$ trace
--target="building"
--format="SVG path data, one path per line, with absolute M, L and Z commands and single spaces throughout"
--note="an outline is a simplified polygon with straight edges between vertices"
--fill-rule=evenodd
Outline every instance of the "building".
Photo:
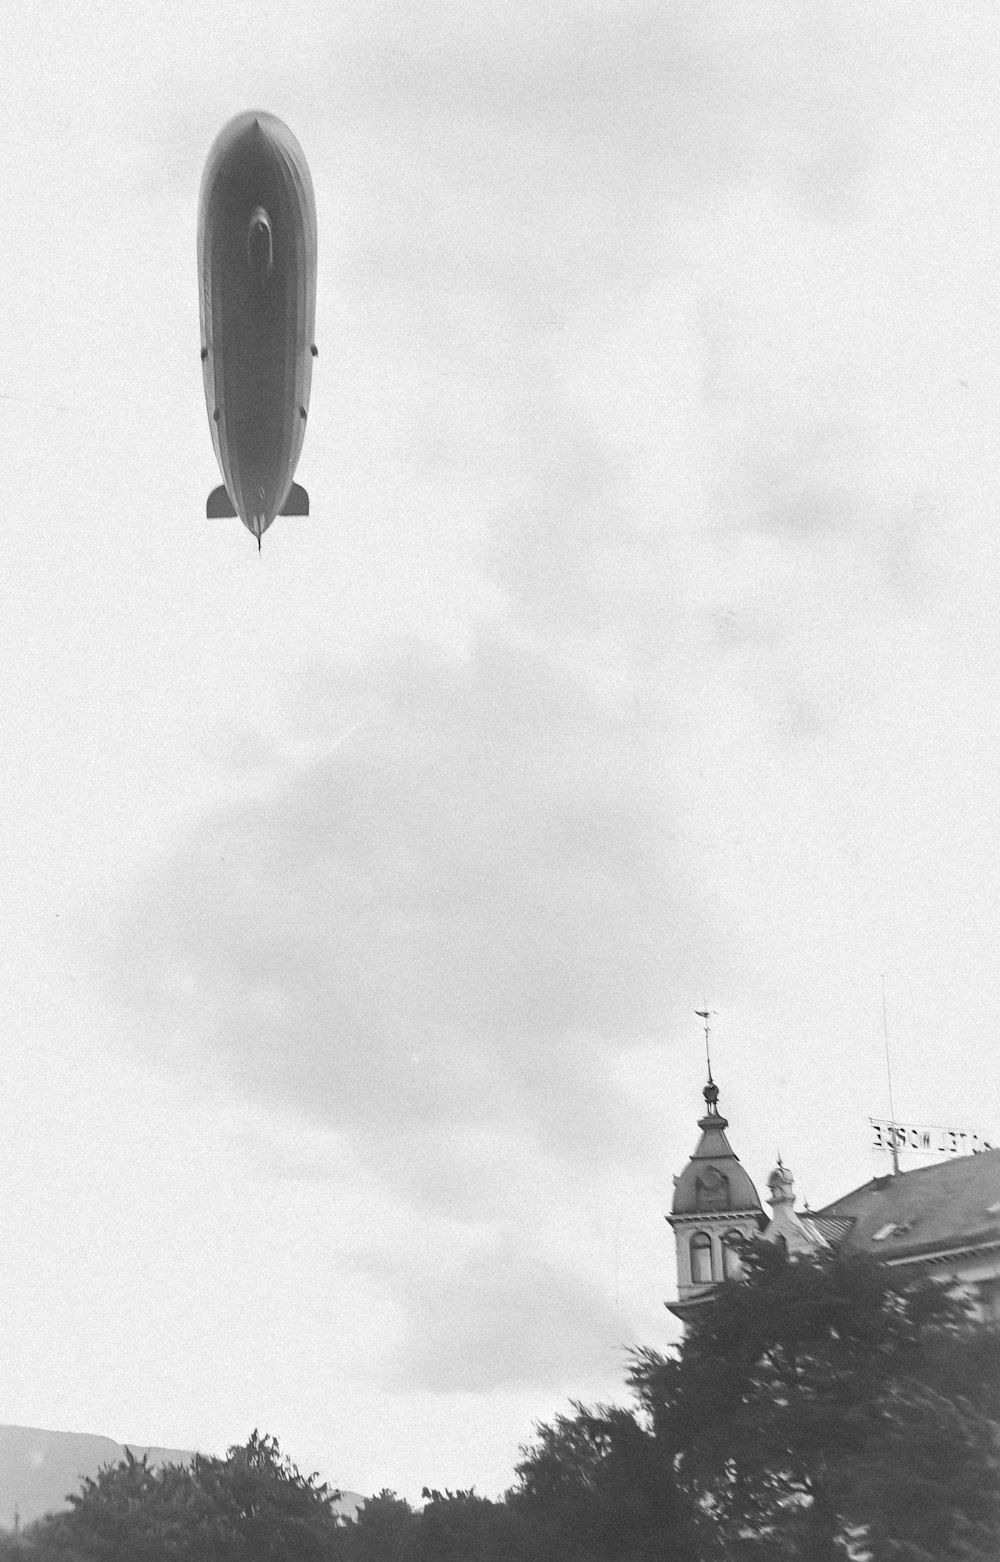
M 718 1111 L 719 1090 L 710 1076 L 704 1091 L 707 1112 L 697 1121 L 702 1135 L 685 1169 L 674 1181 L 674 1196 L 668 1220 L 675 1234 L 679 1295 L 667 1307 L 685 1322 L 719 1283 L 739 1275 L 739 1260 L 732 1243 L 754 1234 L 783 1244 L 791 1256 L 825 1248 L 866 1255 L 913 1275 L 928 1274 L 949 1281 L 973 1300 L 982 1319 L 1000 1325 L 1000 1149 L 958 1156 L 910 1171 L 878 1176 L 818 1211 L 796 1210 L 793 1176 L 780 1160 L 767 1179 L 770 1219 L 765 1215 L 755 1186 L 725 1137 L 729 1123 Z
M 697 1122 L 702 1134 L 693 1154 L 681 1175 L 674 1178 L 674 1193 L 669 1221 L 674 1231 L 677 1257 L 678 1299 L 667 1306 L 683 1320 L 710 1295 L 715 1285 L 739 1274 L 738 1242 L 762 1232 L 768 1223 L 755 1187 L 730 1145 L 725 1132 L 729 1122 L 718 1111 L 719 1091 L 710 1074 L 704 1093 L 706 1112 Z
M 975 1302 L 981 1319 L 1000 1324 L 1000 1149 L 967 1155 L 908 1171 L 874 1177 L 871 1181 L 834 1202 L 812 1217 L 819 1222 L 848 1223 L 839 1245 L 845 1252 L 864 1253 L 908 1274 L 925 1273 L 952 1280 Z
M 832 1215 L 827 1212 L 796 1211 L 793 1174 L 783 1163 L 779 1155 L 777 1164 L 767 1179 L 769 1190 L 768 1200 L 773 1213 L 762 1234 L 769 1240 L 782 1244 L 787 1252 L 793 1256 L 825 1248 L 830 1249 L 839 1245 L 846 1237 L 850 1229 L 850 1220 Z

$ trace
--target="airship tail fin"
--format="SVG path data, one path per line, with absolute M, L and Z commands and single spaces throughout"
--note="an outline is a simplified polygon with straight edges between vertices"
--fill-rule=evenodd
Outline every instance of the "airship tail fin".
M 305 488 L 297 484 L 293 483 L 280 513 L 283 516 L 297 516 L 309 514 L 309 497 Z
M 210 493 L 206 506 L 206 518 L 234 518 L 238 515 L 225 486 L 219 486 Z

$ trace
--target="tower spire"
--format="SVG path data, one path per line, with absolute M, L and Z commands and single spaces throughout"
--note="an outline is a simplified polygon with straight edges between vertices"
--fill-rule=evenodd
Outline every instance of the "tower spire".
M 710 1048 L 710 1018 L 717 1012 L 708 1010 L 706 1005 L 706 1010 L 694 1011 L 696 1016 L 703 1019 L 704 1023 L 705 1046 L 708 1080 L 709 1086 L 714 1083 L 711 1069 Z
M 678 1300 L 667 1305 L 683 1320 L 720 1282 L 739 1276 L 738 1258 L 734 1244 L 737 1238 L 749 1238 L 759 1233 L 766 1221 L 756 1189 L 727 1140 L 728 1121 L 718 1110 L 719 1088 L 713 1079 L 710 1049 L 710 1022 L 713 1012 L 706 1007 L 693 1012 L 704 1023 L 707 1081 L 702 1092 L 706 1108 L 698 1121 L 701 1136 L 684 1170 L 674 1181 L 674 1193 L 669 1220 L 674 1232 L 677 1256 Z

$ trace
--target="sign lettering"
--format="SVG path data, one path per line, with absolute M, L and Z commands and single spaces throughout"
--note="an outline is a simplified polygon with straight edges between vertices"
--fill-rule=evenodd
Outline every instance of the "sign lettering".
M 935 1126 L 904 1124 L 883 1119 L 870 1118 L 873 1135 L 872 1144 L 874 1149 L 905 1151 L 913 1153 L 937 1155 L 961 1155 L 982 1153 L 995 1147 L 981 1135 Z

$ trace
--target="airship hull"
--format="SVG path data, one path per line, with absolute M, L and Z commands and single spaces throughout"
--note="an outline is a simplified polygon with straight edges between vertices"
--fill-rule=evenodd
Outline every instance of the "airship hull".
M 314 344 L 317 235 L 314 196 L 307 164 L 295 137 L 279 119 L 262 111 L 240 114 L 223 128 L 211 149 L 202 179 L 198 229 L 201 336 L 205 395 L 214 447 L 226 488 L 210 499 L 208 513 L 226 513 L 225 498 L 258 540 L 282 509 L 298 514 L 309 508 L 306 495 L 294 481 L 308 414 Z

